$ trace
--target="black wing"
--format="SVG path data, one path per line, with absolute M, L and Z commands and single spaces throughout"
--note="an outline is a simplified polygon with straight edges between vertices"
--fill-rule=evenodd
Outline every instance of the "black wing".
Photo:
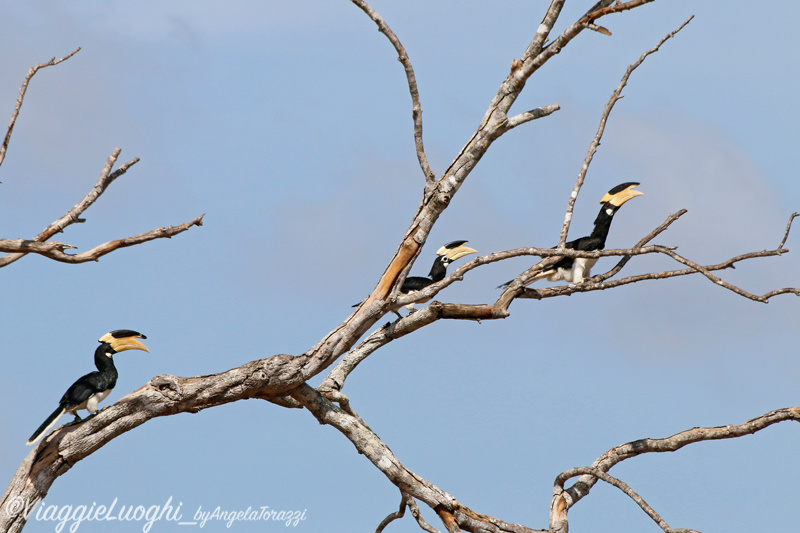
M 422 289 L 428 286 L 434 282 L 429 278 L 417 276 L 413 276 L 406 278 L 400 290 L 403 293 L 407 293 L 417 291 Z
M 72 384 L 62 397 L 59 403 L 65 410 L 73 409 L 89 399 L 94 394 L 113 388 L 116 380 L 102 373 L 96 371 L 85 375 Z

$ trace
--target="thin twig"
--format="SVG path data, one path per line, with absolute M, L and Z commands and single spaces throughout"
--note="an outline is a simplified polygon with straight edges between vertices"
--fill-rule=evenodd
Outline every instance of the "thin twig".
M 40 63 L 29 69 L 21 87 L 14 111 L 13 111 L 9 126 L 2 145 L 0 148 L 0 166 L 4 160 L 13 130 L 17 119 L 30 81 L 35 74 L 41 69 L 49 66 L 53 66 L 69 59 L 82 49 L 79 47 L 67 55 L 59 59 L 53 58 L 49 61 L 45 63 Z
M 419 163 L 427 182 L 432 184 L 435 180 L 435 176 L 429 165 L 424 149 L 422 131 L 422 111 L 417 84 L 413 67 L 406 51 L 400 41 L 382 17 L 363 0 L 350 0 L 354 4 L 367 14 L 376 24 L 380 32 L 384 34 L 398 53 L 398 60 L 403 64 L 412 101 L 412 116 L 414 124 L 414 134 L 416 151 Z
M 406 506 L 405 499 L 405 494 L 401 492 L 401 501 L 398 510 L 388 515 L 382 520 L 376 529 L 374 533 L 382 533 L 386 526 L 387 526 L 392 522 L 403 517 L 405 513 Z
M 680 263 L 685 265 L 698 272 L 714 283 L 735 293 L 746 298 L 763 303 L 767 303 L 768 299 L 748 292 L 736 286 L 731 284 L 712 274 L 710 270 L 692 261 L 681 256 L 673 251 L 666 251 L 665 253 Z
M 649 242 L 664 231 L 675 221 L 686 213 L 687 209 L 681 209 L 676 213 L 669 215 L 665 222 L 659 226 L 633 246 L 633 249 L 639 249 Z M 599 281 L 603 281 L 617 274 L 627 263 L 633 256 L 623 256 L 620 260 L 612 269 L 605 273 L 598 276 Z
M 784 246 L 788 238 L 792 224 L 793 220 L 800 215 L 800 213 L 794 212 L 790 217 L 783 237 L 779 245 L 778 244 L 778 249 L 783 249 Z

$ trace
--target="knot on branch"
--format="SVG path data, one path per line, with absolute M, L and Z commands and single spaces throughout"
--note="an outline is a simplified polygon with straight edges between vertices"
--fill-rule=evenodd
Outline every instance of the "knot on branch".
M 449 193 L 441 193 L 441 192 L 435 196 L 435 202 L 438 206 L 443 208 L 449 205 L 452 195 Z
M 160 375 L 151 379 L 150 384 L 151 386 L 168 399 L 174 401 L 178 401 L 182 396 L 183 392 L 179 382 L 174 376 L 168 375 Z
M 260 389 L 260 393 L 271 396 L 278 392 L 282 393 L 305 382 L 304 378 L 300 369 L 308 358 L 304 356 L 294 356 L 287 354 L 278 354 L 255 362 L 249 371 L 249 375 L 245 379 L 245 386 Z

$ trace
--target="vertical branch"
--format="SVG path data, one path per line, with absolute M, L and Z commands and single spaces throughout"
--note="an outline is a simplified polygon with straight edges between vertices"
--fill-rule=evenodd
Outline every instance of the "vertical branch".
M 575 202 L 585 179 L 588 168 L 599 145 L 609 116 L 616 102 L 623 98 L 622 91 L 625 87 L 632 72 L 641 65 L 648 56 L 658 51 L 661 46 L 685 27 L 693 19 L 693 14 L 679 27 L 661 39 L 657 45 L 641 55 L 638 60 L 628 67 L 619 84 L 612 94 L 604 108 L 596 134 L 590 145 L 569 200 L 559 239 L 558 248 L 564 248 L 571 220 Z
M 70 58 L 82 49 L 79 47 L 67 55 L 59 59 L 53 58 L 49 61 L 45 63 L 40 63 L 31 68 L 28 72 L 22 84 L 15 108 L 12 114 L 9 126 L 0 150 L 0 164 L 1 166 L 5 156 L 12 132 L 19 114 L 29 82 L 39 69 L 58 64 Z

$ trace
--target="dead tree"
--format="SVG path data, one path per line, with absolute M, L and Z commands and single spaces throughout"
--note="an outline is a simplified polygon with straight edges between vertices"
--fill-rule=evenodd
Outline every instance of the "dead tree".
M 436 222 L 492 144 L 510 130 L 556 113 L 560 107 L 554 103 L 517 113 L 510 110 L 529 79 L 586 29 L 610 34 L 609 30 L 597 24 L 600 19 L 646 4 L 653 0 L 602 1 L 558 35 L 551 34 L 565 0 L 553 0 L 525 51 L 512 64 L 477 129 L 438 179 L 427 159 L 422 136 L 422 109 L 412 63 L 399 39 L 380 16 L 363 0 L 350 0 L 372 20 L 395 48 L 405 72 L 412 103 L 413 134 L 424 185 L 422 198 L 395 253 L 378 279 L 371 294 L 342 323 L 302 354 L 274 354 L 213 375 L 186 378 L 162 374 L 87 420 L 56 429 L 31 451 L 16 472 L 0 502 L 0 506 L 22 501 L 30 508 L 43 499 L 54 480 L 114 438 L 156 417 L 200 410 L 245 399 L 259 398 L 286 408 L 306 409 L 321 423 L 337 429 L 400 491 L 400 507 L 377 525 L 377 532 L 404 515 L 407 508 L 424 531 L 437 531 L 420 516 L 419 502 L 435 511 L 446 531 L 501 532 L 567 532 L 569 509 L 587 496 L 598 480 L 617 488 L 630 498 L 666 532 L 693 530 L 672 528 L 630 485 L 608 473 L 620 461 L 642 454 L 674 451 L 696 442 L 741 437 L 786 420 L 800 421 L 800 408 L 781 408 L 740 424 L 709 428 L 693 428 L 663 439 L 643 439 L 617 446 L 599 456 L 591 465 L 567 469 L 555 479 L 548 524 L 537 529 L 489 516 L 464 506 L 448 492 L 407 469 L 402 462 L 358 414 L 344 391 L 346 380 L 367 357 L 393 341 L 443 319 L 483 321 L 509 317 L 509 307 L 516 299 L 543 299 L 611 289 L 644 281 L 696 275 L 745 298 L 764 303 L 781 294 L 800 295 L 798 288 L 778 288 L 759 295 L 724 280 L 720 273 L 738 263 L 787 253 L 785 246 L 796 212 L 790 216 L 777 248 L 720 259 L 716 264 L 701 264 L 677 253 L 674 246 L 650 245 L 655 237 L 663 234 L 685 211 L 679 210 L 629 248 L 586 252 L 565 248 L 572 210 L 611 113 L 634 70 L 684 27 L 691 19 L 659 41 L 629 66 L 605 107 L 566 208 L 558 246 L 554 249 L 526 247 L 492 253 L 467 262 L 442 279 L 408 295 L 399 290 Z M 493 301 L 480 304 L 443 303 L 435 300 L 417 312 L 373 328 L 390 313 L 407 304 L 435 298 L 440 291 L 463 278 L 476 268 L 522 255 L 542 259 L 535 266 L 520 273 Z M 593 258 L 610 256 L 621 258 L 612 269 L 579 283 L 532 290 L 524 285 L 535 272 L 562 257 Z M 53 234 L 45 232 L 34 241 L 2 241 L 3 250 L 14 253 L 38 253 L 54 259 L 74 262 L 63 244 L 40 244 Z M 661 254 L 677 263 L 676 269 L 615 278 L 631 260 L 645 254 Z M 22 513 L 0 515 L 0 530 L 20 531 L 27 520 Z M 115 151 L 100 182 L 111 181 L 136 161 L 111 174 Z M 326 371 L 327 375 L 316 389 L 306 382 Z M 200 217 L 183 228 L 200 222 Z M 55 223 L 52 232 L 63 227 Z

